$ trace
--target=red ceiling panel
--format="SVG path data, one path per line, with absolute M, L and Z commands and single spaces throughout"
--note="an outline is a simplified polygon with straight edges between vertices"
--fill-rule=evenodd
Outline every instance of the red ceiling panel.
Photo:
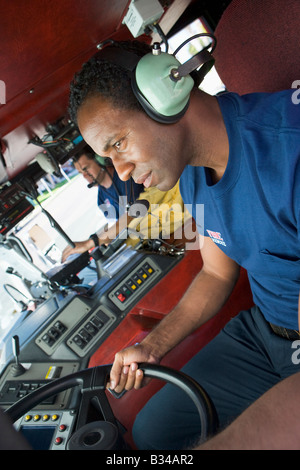
M 0 141 L 6 167 L 0 162 L 0 183 L 15 176 L 33 159 L 40 149 L 32 144 L 28 144 L 28 140 L 36 134 L 40 137 L 44 136 L 46 124 L 52 123 L 66 114 L 70 81 L 75 73 L 87 59 L 97 51 L 97 44 L 107 38 L 122 39 L 133 39 L 126 26 L 122 25 L 122 21 L 131 0 L 0 0 L 0 83 L 5 84 L 6 93 L 4 105 L 0 89 Z M 166 32 L 175 22 L 192 0 L 167 0 L 160 2 L 165 6 L 167 11 L 162 20 L 163 28 Z
M 82 53 L 94 46 L 104 38 L 109 37 L 117 30 L 128 0 L 51 0 L 14 0 L 9 2 L 0 0 L 1 19 L 0 40 L 1 45 L 0 60 L 1 79 L 7 83 L 7 101 L 22 93 L 30 90 L 35 84 L 49 76 Z
M 38 151 L 38 148 L 27 144 L 29 138 L 44 125 L 61 117 L 66 111 L 69 84 L 74 74 L 81 66 L 96 50 L 97 44 L 108 37 L 126 38 L 131 36 L 126 27 L 122 25 L 122 20 L 128 4 L 128 0 L 16 0 L 10 1 L 0 0 L 0 45 L 0 79 L 5 83 L 7 103 L 0 105 L 0 138 L 4 138 L 8 148 L 4 155 L 7 166 L 7 174 L 11 178 L 30 161 Z

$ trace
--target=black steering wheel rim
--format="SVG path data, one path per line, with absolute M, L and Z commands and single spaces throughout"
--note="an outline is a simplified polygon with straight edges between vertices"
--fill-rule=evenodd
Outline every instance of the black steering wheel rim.
M 112 365 L 112 364 L 81 370 L 70 375 L 56 379 L 44 385 L 23 398 L 5 410 L 13 422 L 15 422 L 32 409 L 48 398 L 70 388 L 77 386 L 81 386 L 81 393 L 100 393 L 102 394 L 100 399 L 108 401 L 105 395 L 106 386 Z M 191 399 L 195 405 L 199 415 L 201 427 L 200 442 L 204 442 L 207 438 L 215 433 L 217 429 L 218 423 L 217 415 L 213 404 L 207 392 L 192 378 L 180 371 L 175 370 L 165 366 L 143 363 L 139 365 L 139 369 L 143 370 L 145 377 L 160 379 L 166 382 L 177 386 L 183 390 Z M 110 417 L 104 417 L 106 421 L 113 421 Z

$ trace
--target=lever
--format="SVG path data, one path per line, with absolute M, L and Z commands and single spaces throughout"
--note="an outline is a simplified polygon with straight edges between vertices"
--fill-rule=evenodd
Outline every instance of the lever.
M 19 337 L 16 335 L 12 337 L 12 346 L 13 354 L 15 359 L 15 363 L 12 367 L 12 375 L 15 377 L 21 375 L 26 372 L 26 370 L 19 361 L 20 348 L 19 347 Z
M 100 247 L 97 247 L 91 254 L 91 255 L 95 261 L 96 265 L 98 280 L 105 276 L 106 274 L 103 268 L 103 260 L 105 260 L 104 256 L 101 250 L 100 251 Z

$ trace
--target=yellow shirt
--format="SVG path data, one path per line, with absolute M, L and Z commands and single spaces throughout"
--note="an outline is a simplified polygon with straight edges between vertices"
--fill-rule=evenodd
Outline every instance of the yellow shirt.
M 129 225 L 130 233 L 130 238 L 135 239 L 140 234 L 142 238 L 149 239 L 161 238 L 168 239 L 173 232 L 184 224 L 191 216 L 185 208 L 180 193 L 179 186 L 179 182 L 169 191 L 161 191 L 154 187 L 146 188 L 144 192 L 140 194 L 139 199 L 146 199 L 150 204 L 147 215 L 132 220 Z M 136 202 L 138 205 L 138 200 Z

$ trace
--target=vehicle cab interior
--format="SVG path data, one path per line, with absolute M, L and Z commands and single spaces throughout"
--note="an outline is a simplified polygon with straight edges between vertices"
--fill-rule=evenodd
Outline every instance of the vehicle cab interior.
M 1 449 L 30 448 L 34 450 L 136 450 L 131 431 L 135 416 L 150 398 L 168 381 L 186 390 L 198 409 L 203 431 L 208 433 L 214 426 L 213 410 L 199 386 L 175 373 L 218 333 L 231 317 L 254 305 L 246 271 L 241 269 L 239 279 L 228 301 L 219 313 L 166 355 L 160 366 L 143 365 L 146 376 L 153 378 L 147 386 L 118 395 L 105 388 L 116 352 L 124 348 L 140 342 L 178 303 L 202 266 L 201 252 L 195 236 L 194 221 L 190 219 L 167 238 L 142 238 L 128 244 L 129 234 L 119 234 L 110 245 L 102 245 L 61 263 L 61 247 L 74 244 L 77 234 L 68 219 L 71 213 L 75 221 L 83 226 L 83 210 L 71 198 L 69 210 L 62 208 L 65 193 L 55 203 L 54 188 L 63 182 L 61 192 L 75 184 L 84 186 L 70 162 L 86 145 L 76 125 L 68 115 L 69 84 L 81 65 L 100 50 L 104 41 L 135 39 L 151 44 L 159 43 L 171 53 L 189 38 L 203 34 L 208 36 L 189 49 L 189 59 L 205 48 L 213 57 L 214 65 L 201 86 L 207 86 L 211 95 L 233 91 L 240 94 L 260 91 L 269 92 L 299 87 L 300 67 L 298 39 L 299 0 L 225 0 L 221 2 L 204 0 L 77 0 L 25 2 L 1 1 L 0 101 L 0 242 L 2 253 L 1 311 L 0 362 Z M 13 423 L 17 434 L 12 433 L 7 418 Z M 93 278 L 91 282 L 83 280 L 86 272 Z M 95 197 L 84 204 L 96 205 Z M 37 214 L 47 223 L 41 227 Z M 211 54 L 211 37 L 216 43 Z M 99 215 L 99 226 L 106 223 Z

